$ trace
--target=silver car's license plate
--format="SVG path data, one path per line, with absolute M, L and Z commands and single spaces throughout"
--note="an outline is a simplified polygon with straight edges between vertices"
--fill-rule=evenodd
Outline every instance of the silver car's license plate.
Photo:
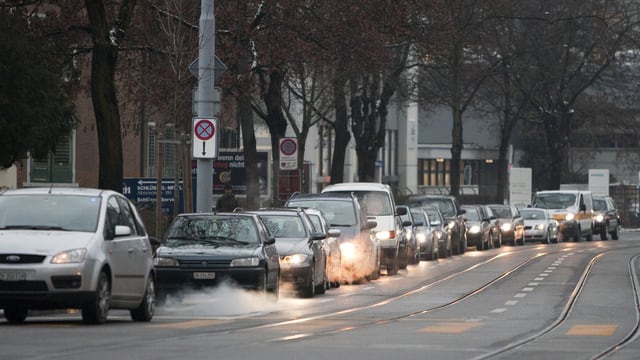
M 194 272 L 193 274 L 193 278 L 196 279 L 204 280 L 209 279 L 215 279 L 216 273 L 214 272 Z
M 25 281 L 26 279 L 26 272 L 6 272 L 2 271 L 1 273 L 0 271 L 0 281 Z

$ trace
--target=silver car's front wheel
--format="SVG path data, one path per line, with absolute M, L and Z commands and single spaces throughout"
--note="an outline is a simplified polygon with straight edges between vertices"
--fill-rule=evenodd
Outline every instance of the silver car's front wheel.
M 101 272 L 99 276 L 95 294 L 93 299 L 84 305 L 82 309 L 82 318 L 85 323 L 96 324 L 100 324 L 106 322 L 109 310 L 111 293 L 110 284 L 107 274 L 105 272 Z
M 152 275 L 149 275 L 145 289 L 145 293 L 141 302 L 137 308 L 130 310 L 131 318 L 135 321 L 150 321 L 154 315 L 155 307 L 155 283 Z

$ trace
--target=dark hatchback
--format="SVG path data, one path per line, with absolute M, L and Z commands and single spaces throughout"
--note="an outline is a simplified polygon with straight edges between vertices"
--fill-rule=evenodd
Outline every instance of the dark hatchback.
M 243 288 L 259 290 L 274 294 L 277 300 L 279 293 L 280 264 L 274 238 L 270 236 L 264 224 L 257 215 L 245 213 L 199 213 L 195 214 L 182 214 L 177 216 L 167 231 L 155 257 L 157 301 L 163 302 L 168 294 L 190 289 L 199 289 L 218 285 L 223 281 L 228 281 Z

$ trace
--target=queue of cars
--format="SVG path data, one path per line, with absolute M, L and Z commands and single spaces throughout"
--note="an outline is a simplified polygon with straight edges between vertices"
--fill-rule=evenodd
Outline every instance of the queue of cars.
M 619 238 L 620 219 L 614 201 L 609 197 L 598 197 L 584 191 L 545 191 L 534 194 L 531 207 L 521 208 L 501 204 L 460 205 L 455 197 L 446 195 L 422 195 L 409 197 L 406 205 L 396 205 L 390 186 L 377 183 L 346 183 L 329 186 L 320 194 L 294 194 L 283 207 L 245 211 L 180 214 L 173 221 L 161 241 L 149 236 L 134 205 L 122 195 L 113 191 L 79 188 L 26 188 L 0 193 L 0 248 L 0 307 L 9 323 L 23 323 L 32 309 L 79 308 L 85 323 L 105 323 L 110 309 L 128 309 L 134 321 L 151 321 L 157 303 L 186 290 L 207 288 L 228 282 L 278 298 L 283 283 L 301 297 L 312 297 L 342 284 L 376 280 L 385 269 L 388 276 L 409 265 L 464 253 L 469 245 L 479 250 L 534 241 L 548 244 L 584 238 L 589 241 L 595 233 L 603 240 Z

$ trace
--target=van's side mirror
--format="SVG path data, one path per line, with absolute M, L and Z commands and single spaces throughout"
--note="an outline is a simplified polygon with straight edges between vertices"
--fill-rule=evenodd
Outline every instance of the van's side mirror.
M 407 227 L 412 226 L 412 222 L 407 220 L 405 221 L 403 221 L 402 225 L 404 226 L 402 227 Z
M 377 227 L 377 221 L 370 220 L 369 219 L 365 225 L 365 228 L 366 230 L 375 229 L 373 228 Z
M 583 212 L 586 211 L 586 206 L 585 204 L 581 204 L 579 208 L 581 212 L 582 210 Z
M 396 215 L 402 216 L 407 214 L 407 209 L 404 207 L 396 207 Z

